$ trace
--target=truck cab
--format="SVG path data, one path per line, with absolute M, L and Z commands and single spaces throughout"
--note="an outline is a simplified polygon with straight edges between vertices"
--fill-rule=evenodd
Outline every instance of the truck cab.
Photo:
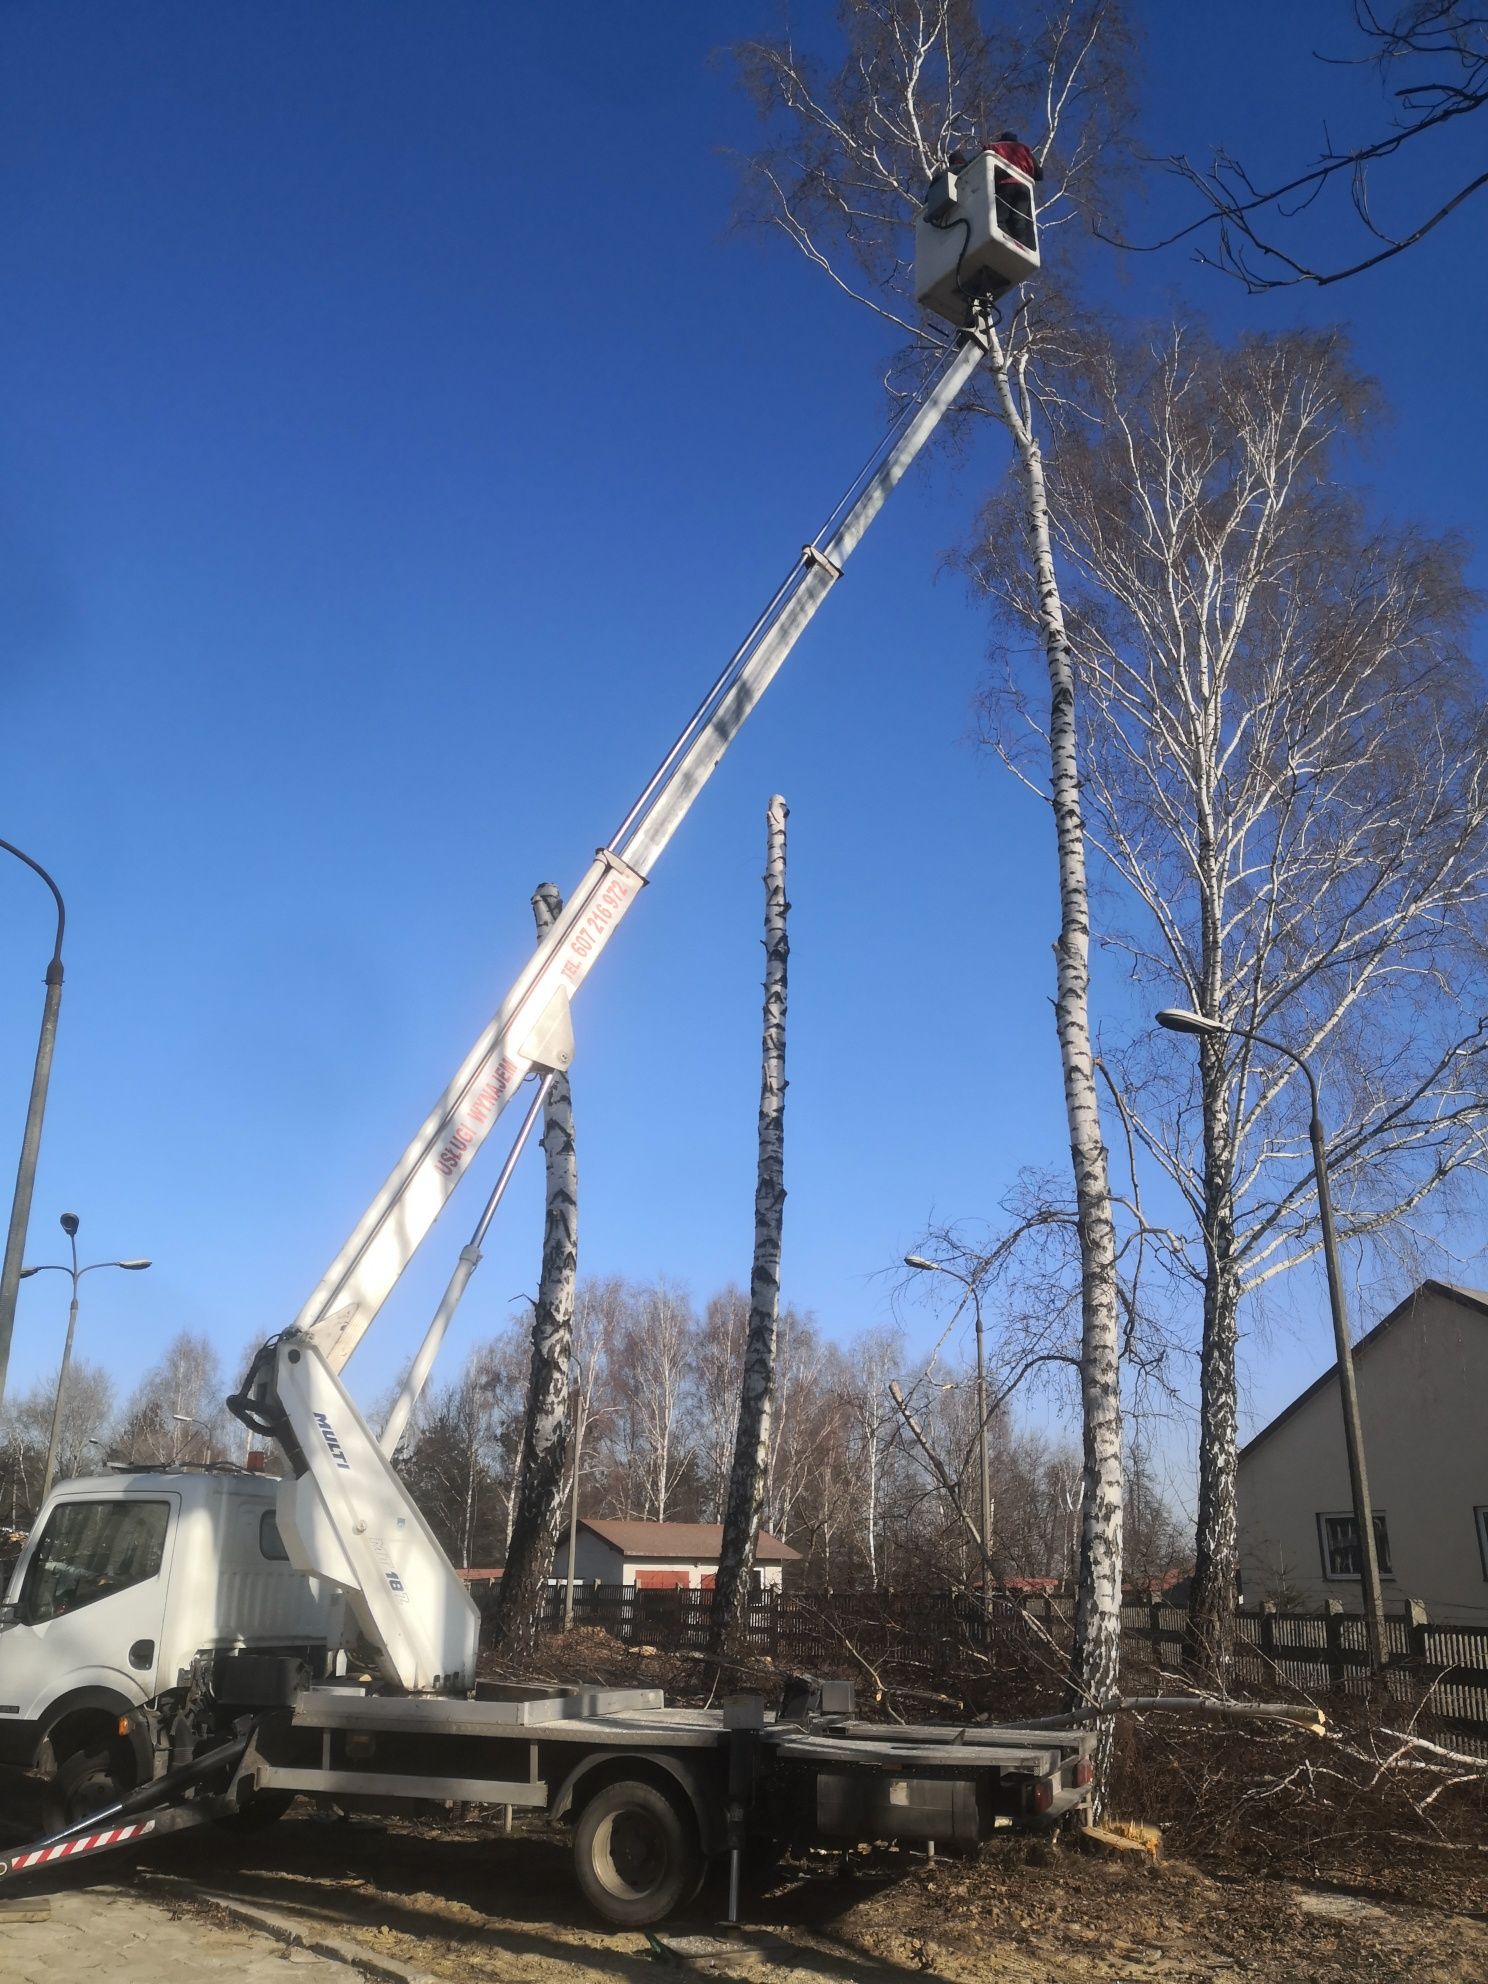
M 340 1638 L 340 1594 L 291 1567 L 274 1514 L 277 1480 L 242 1469 L 161 1467 L 65 1481 L 50 1496 L 15 1566 L 0 1614 L 0 1768 L 13 1792 L 20 1772 L 52 1791 L 52 1811 L 69 1817 L 156 1776 L 168 1765 L 171 1714 L 200 1657 L 243 1652 L 293 1656 L 320 1672 Z

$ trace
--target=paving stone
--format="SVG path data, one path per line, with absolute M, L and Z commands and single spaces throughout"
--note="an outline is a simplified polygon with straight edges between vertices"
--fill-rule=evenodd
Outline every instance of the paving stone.
M 355 1984 L 356 1972 L 345 1964 L 304 1949 L 291 1949 L 268 1934 L 243 1927 L 220 1927 L 190 1912 L 174 1917 L 167 1909 L 114 1889 L 52 1893 L 50 1919 L 42 1922 L 0 1921 L 0 1975 L 7 1984 L 92 1984 L 95 1978 L 111 1984 L 210 1984 L 210 1980 L 231 1976 L 236 1984 L 287 1984 L 287 1957 L 300 1984 Z

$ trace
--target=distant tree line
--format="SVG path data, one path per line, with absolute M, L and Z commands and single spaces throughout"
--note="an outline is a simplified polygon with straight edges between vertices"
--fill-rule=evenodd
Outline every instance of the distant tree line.
M 182 1330 L 128 1393 L 121 1390 L 105 1367 L 75 1358 L 71 1364 L 58 1444 L 57 1479 L 100 1473 L 112 1462 L 131 1460 L 146 1464 L 200 1464 L 244 1457 L 244 1436 L 222 1404 L 227 1390 L 220 1356 L 205 1335 Z M 23 1392 L 11 1391 L 0 1410 L 0 1527 L 28 1531 L 38 1509 L 58 1375 L 52 1371 Z
M 782 1310 L 777 1399 L 772 1431 L 764 1526 L 802 1552 L 802 1580 L 842 1588 L 974 1584 L 980 1571 L 960 1522 L 908 1436 L 887 1392 L 896 1377 L 916 1400 L 916 1418 L 950 1466 L 968 1508 L 977 1494 L 974 1395 L 968 1371 L 939 1362 L 928 1377 L 895 1327 L 869 1328 L 836 1342 L 789 1305 Z M 582 1414 L 580 1511 L 587 1516 L 721 1522 L 732 1456 L 748 1295 L 728 1286 L 699 1306 L 668 1280 L 642 1285 L 611 1278 L 579 1282 L 574 1323 L 579 1375 L 569 1405 Z M 400 1454 L 399 1467 L 452 1560 L 467 1569 L 502 1564 L 511 1529 L 530 1351 L 528 1319 L 518 1319 L 472 1349 L 460 1373 L 424 1395 Z M 100 1365 L 73 1363 L 59 1449 L 58 1478 L 102 1472 L 109 1462 L 188 1464 L 244 1460 L 247 1436 L 222 1408 L 231 1374 L 204 1335 L 182 1331 L 126 1394 Z M 992 1421 L 993 1563 L 1000 1576 L 1071 1580 L 1077 1562 L 1081 1463 L 1075 1446 L 1015 1421 L 1002 1409 Z M 35 1517 L 56 1382 L 53 1375 L 10 1397 L 0 1413 L 0 1528 L 27 1531 Z M 1139 1443 L 1128 1464 L 1129 1577 L 1155 1581 L 1184 1565 L 1185 1536 Z
M 956 1511 L 908 1436 L 887 1388 L 897 1378 L 916 1400 L 916 1417 L 950 1470 L 964 1507 L 977 1495 L 974 1392 L 969 1371 L 940 1362 L 927 1373 L 894 1327 L 871 1327 L 839 1341 L 826 1338 L 811 1318 L 783 1307 L 763 1525 L 802 1553 L 801 1577 L 814 1585 L 881 1588 L 975 1583 L 981 1571 Z M 720 1523 L 732 1464 L 748 1296 L 730 1285 L 698 1305 L 666 1279 L 643 1285 L 608 1277 L 579 1282 L 574 1321 L 577 1376 L 571 1409 L 581 1420 L 579 1507 L 584 1516 Z M 472 1351 L 461 1374 L 424 1397 L 399 1460 L 405 1477 L 455 1563 L 472 1568 L 502 1564 L 513 1518 L 512 1494 L 519 1467 L 529 1341 L 520 1319 Z M 1078 1451 L 1062 1439 L 1015 1423 L 1004 1407 L 992 1423 L 992 1566 L 1001 1577 L 1073 1579 L 1078 1559 L 1081 1469 Z M 1184 1564 L 1185 1539 L 1139 1441 L 1127 1465 L 1128 1576 L 1158 1581 Z

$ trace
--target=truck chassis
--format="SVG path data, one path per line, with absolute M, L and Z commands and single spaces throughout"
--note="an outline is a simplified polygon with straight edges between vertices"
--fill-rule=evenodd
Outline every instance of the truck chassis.
M 351 1682 L 298 1687 L 283 1706 L 244 1719 L 230 1737 L 95 1815 L 0 1857 L 0 1885 L 257 1809 L 256 1817 L 302 1793 L 349 1809 L 402 1810 L 457 1804 L 540 1812 L 572 1822 L 577 1879 L 586 1899 L 607 1921 L 632 1928 L 660 1921 L 693 1899 L 712 1860 L 729 1855 L 732 1914 L 742 1865 L 793 1848 L 884 1840 L 970 1851 L 998 1826 L 1053 1826 L 1088 1799 L 1092 1737 L 1084 1732 L 870 1724 L 855 1717 L 849 1682 L 795 1682 L 777 1716 L 749 1696 L 715 1710 L 667 1706 L 660 1690 L 482 1686 L 475 1698 L 394 1697 Z

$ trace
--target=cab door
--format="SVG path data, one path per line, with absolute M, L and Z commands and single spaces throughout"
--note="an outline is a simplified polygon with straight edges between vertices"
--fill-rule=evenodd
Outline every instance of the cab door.
M 55 1502 L 23 1572 L 9 1625 L 0 1638 L 0 1664 L 7 1706 L 14 1702 L 23 1718 L 41 1719 L 46 1706 L 78 1687 L 109 1687 L 134 1705 L 156 1694 L 170 1559 L 179 1516 L 179 1495 L 164 1491 L 144 1497 L 66 1497 Z

